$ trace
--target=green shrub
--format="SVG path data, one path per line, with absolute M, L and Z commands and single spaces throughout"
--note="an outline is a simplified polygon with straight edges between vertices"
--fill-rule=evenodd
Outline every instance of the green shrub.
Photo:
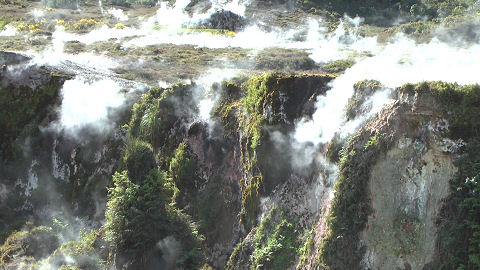
M 336 137 L 335 137 L 328 143 L 326 153 L 326 157 L 327 157 L 329 161 L 336 163 L 339 162 L 340 158 L 340 152 L 341 150 L 344 146 L 342 141 Z
M 28 231 L 21 231 L 13 233 L 7 238 L 5 242 L 0 248 L 0 267 L 3 269 L 9 269 L 8 264 L 18 265 L 18 262 L 27 262 L 30 264 L 36 263 L 36 261 L 47 256 L 59 246 L 59 242 L 51 227 L 40 226 L 39 227 L 35 227 Z
M 336 60 L 338 61 L 334 61 L 327 64 L 324 68 L 325 71 L 331 73 L 341 73 L 345 71 L 347 69 L 351 67 L 355 64 L 355 61 L 351 60 Z
M 125 153 L 123 158 L 129 177 L 134 183 L 141 184 L 146 174 L 155 167 L 156 163 L 155 158 L 152 147 L 149 143 L 136 139 L 129 139 L 126 146 Z
M 167 217 L 165 205 L 168 204 L 168 192 L 165 185 L 166 174 L 152 169 L 145 178 L 144 184 L 140 186 L 131 182 L 127 175 L 126 170 L 121 173 L 116 172 L 113 176 L 114 187 L 108 189 L 108 198 L 106 214 L 105 238 L 111 245 L 116 250 L 122 254 L 130 254 L 134 260 L 140 260 L 139 256 L 144 256 L 146 251 L 152 248 L 158 240 L 164 238 L 169 230 L 170 223 Z
M 376 135 L 371 137 L 369 141 L 365 144 L 363 149 L 364 151 L 368 151 L 370 148 L 374 147 L 378 147 L 380 142 L 383 138 L 386 135 L 382 134 L 378 134 Z
M 371 210 L 367 189 L 371 168 L 375 163 L 381 153 L 388 150 L 389 144 L 384 135 L 376 134 L 368 139 L 364 136 L 358 135 L 350 138 L 346 146 L 340 151 L 339 172 L 338 180 L 335 184 L 335 196 L 331 204 L 331 209 L 327 219 L 328 231 L 320 249 L 318 256 L 319 265 L 326 269 L 356 269 L 364 255 L 359 251 L 354 243 L 358 243 L 358 235 L 363 229 L 367 222 L 367 218 Z
M 60 269 L 97 269 L 101 268 L 98 261 L 103 252 L 100 249 L 102 239 L 101 239 L 103 230 L 92 230 L 89 232 L 85 229 L 80 230 L 80 239 L 77 241 L 69 241 L 65 242 L 46 259 L 41 263 L 46 263 L 52 267 L 60 267 Z
M 297 235 L 293 224 L 284 219 L 276 226 L 273 232 L 268 238 L 264 244 L 257 244 L 257 245 L 253 254 L 254 261 L 253 269 L 268 269 L 277 270 L 286 269 L 295 262 L 296 254 L 296 250 L 297 243 L 295 243 Z
M 192 103 L 191 95 L 192 95 L 191 89 L 193 86 L 178 84 L 166 89 L 156 88 L 151 88 L 148 92 L 142 96 L 142 101 L 134 105 L 131 119 L 128 125 L 129 136 L 150 143 L 156 155 L 159 167 L 165 171 L 169 170 L 170 161 L 176 148 L 181 141 L 182 137 L 178 130 L 172 131 L 176 123 L 184 117 L 188 117 L 188 115 L 182 115 L 177 112 L 179 103 L 183 104 L 187 107 L 196 108 Z
M 175 85 L 168 89 L 153 88 L 146 94 L 142 95 L 142 101 L 134 105 L 132 114 L 128 127 L 128 139 L 122 161 L 122 167 L 125 171 L 115 173 L 113 177 L 113 187 L 108 189 L 108 198 L 106 214 L 105 237 L 110 246 L 110 253 L 106 266 L 126 267 L 132 269 L 143 269 L 154 260 L 158 259 L 162 250 L 156 247 L 156 243 L 168 236 L 172 236 L 181 243 L 181 249 L 176 259 L 176 267 L 184 269 L 197 269 L 205 261 L 202 247 L 204 239 L 198 231 L 198 225 L 192 221 L 191 217 L 177 208 L 176 196 L 182 192 L 195 191 L 196 161 L 188 149 L 187 144 L 178 142 L 184 136 L 176 131 L 172 132 L 174 125 L 190 115 L 180 115 L 177 110 L 178 103 L 191 105 L 191 86 L 181 85 Z M 155 168 L 156 159 L 159 159 L 159 167 Z
M 169 174 L 176 185 L 180 190 L 188 193 L 193 192 L 195 187 L 196 169 L 197 165 L 196 163 L 196 159 L 189 154 L 188 148 L 186 143 L 182 142 L 178 146 L 174 153 L 173 157 L 171 160 L 169 168 Z
M 3 18 L 1 19 L 0 20 L 0 30 L 2 30 L 9 22 L 10 21 L 4 18 Z

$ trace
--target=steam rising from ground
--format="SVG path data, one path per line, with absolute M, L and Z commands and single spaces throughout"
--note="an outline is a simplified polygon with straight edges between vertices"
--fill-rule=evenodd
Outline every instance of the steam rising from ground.
M 123 49 L 159 44 L 188 44 L 200 47 L 217 48 L 239 47 L 253 49 L 261 49 L 273 46 L 277 47 L 303 49 L 309 52 L 312 59 L 319 64 L 339 59 L 356 58 L 357 63 L 330 83 L 331 90 L 325 95 L 318 98 L 315 111 L 311 118 L 301 119 L 297 124 L 293 137 L 300 149 L 305 149 L 305 143 L 324 144 L 330 141 L 335 134 L 347 135 L 352 133 L 369 118 L 377 113 L 389 99 L 389 93 L 396 87 L 408 82 L 414 83 L 426 80 L 439 80 L 464 84 L 479 82 L 479 78 L 470 71 L 478 70 L 480 63 L 475 59 L 480 53 L 480 47 L 477 43 L 469 47 L 457 48 L 435 39 L 427 44 L 419 44 L 399 34 L 394 40 L 387 44 L 379 44 L 375 37 L 363 37 L 358 34 L 358 28 L 364 19 L 345 16 L 340 22 L 336 30 L 330 33 L 321 19 L 315 18 L 306 19 L 304 25 L 290 30 L 271 27 L 267 29 L 259 23 L 253 22 L 243 30 L 233 35 L 217 35 L 189 28 L 208 18 L 211 14 L 222 9 L 244 16 L 246 4 L 236 0 L 231 2 L 213 1 L 210 8 L 205 13 L 193 9 L 193 14 L 189 14 L 184 10 L 191 1 L 179 0 L 173 6 L 164 1 L 160 3 L 156 15 L 143 21 L 138 28 L 128 27 L 118 29 L 104 25 L 85 34 L 75 34 L 66 32 L 60 26 L 53 35 L 53 48 L 42 54 L 36 61 L 57 65 L 63 61 L 69 61 L 87 67 L 93 67 L 107 73 L 113 68 L 117 66 L 116 62 L 102 56 L 87 53 L 76 55 L 64 54 L 63 49 L 65 42 L 76 40 L 86 44 L 112 39 L 116 39 Z M 83 78 L 66 82 L 63 92 L 64 98 L 61 110 L 60 125 L 70 131 L 86 125 L 105 122 L 109 107 L 120 106 L 124 101 L 119 92 L 120 86 L 113 80 L 104 80 L 88 83 Z M 238 71 L 212 69 L 197 80 L 197 88 L 194 94 L 197 101 L 200 120 L 211 123 L 210 114 L 219 94 L 217 90 L 212 88 L 212 84 L 235 76 Z M 347 123 L 344 120 L 344 109 L 353 92 L 354 83 L 366 79 L 378 80 L 387 88 L 377 93 L 369 100 L 371 111 Z M 128 16 L 119 9 L 110 9 L 105 11 L 120 21 L 128 20 Z M 0 35 L 12 35 L 12 28 L 7 27 Z M 159 86 L 168 86 L 163 81 L 159 81 Z M 42 16 L 37 11 L 34 16 Z
M 8 26 L 5 26 L 4 30 L 0 31 L 0 37 L 3 36 L 15 36 L 17 33 L 16 29 L 14 29 L 16 28 L 10 25 L 6 25 Z
M 201 120 L 211 124 L 211 120 L 212 121 L 210 116 L 215 104 L 219 97 L 219 89 L 215 89 L 222 81 L 230 79 L 238 75 L 240 71 L 233 69 L 211 69 L 205 74 L 199 77 L 196 82 L 199 86 L 194 94 L 195 98 L 200 101 L 198 101 L 199 116 Z
M 62 90 L 62 94 L 63 98 L 60 110 L 60 123 L 61 127 L 73 132 L 89 125 L 101 125 L 105 127 L 109 126 L 108 120 L 109 110 L 120 106 L 125 102 L 125 97 L 119 92 L 121 88 L 117 83 L 111 80 L 103 80 L 91 82 L 85 81 L 84 78 L 79 77 L 73 80 L 69 80 L 64 83 Z
M 395 88 L 407 83 L 416 83 L 424 81 L 435 81 L 456 82 L 460 84 L 471 84 L 480 82 L 480 78 L 472 71 L 480 69 L 480 62 L 476 61 L 480 52 L 480 45 L 476 44 L 463 48 L 453 47 L 436 39 L 427 44 L 418 44 L 402 35 L 398 35 L 395 40 L 386 45 L 377 45 L 374 49 L 378 51 L 374 56 L 366 58 L 345 71 L 342 75 L 330 83 L 332 89 L 324 96 L 319 97 L 316 104 L 316 110 L 311 119 L 302 119 L 297 125 L 295 137 L 300 142 L 326 143 L 332 139 L 335 133 L 348 126 L 343 124 L 344 114 L 343 110 L 353 92 L 353 83 L 367 79 L 377 80 L 388 88 Z M 383 95 L 383 103 L 377 95 L 376 106 L 377 110 L 383 104 L 388 101 L 387 95 Z
M 237 47 L 251 49 L 261 49 L 271 47 L 293 48 L 310 50 L 312 53 L 312 59 L 322 62 L 340 59 L 344 58 L 353 51 L 362 52 L 370 49 L 375 42 L 375 38 L 361 38 L 346 31 L 343 22 L 334 33 L 329 34 L 326 27 L 323 26 L 322 20 L 316 19 L 311 19 L 307 21 L 303 27 L 287 30 L 273 27 L 273 29 L 267 31 L 260 26 L 255 24 L 248 26 L 244 29 L 233 36 L 223 35 L 213 35 L 207 32 L 186 30 L 181 25 L 193 24 L 189 21 L 185 24 L 185 19 L 181 19 L 182 23 L 175 20 L 165 22 L 165 19 L 158 19 L 158 25 L 164 25 L 167 29 L 151 30 L 153 26 L 156 22 L 151 19 L 141 27 L 144 32 L 133 31 L 139 37 L 125 42 L 122 45 L 127 48 L 134 46 L 142 47 L 152 45 L 169 43 L 177 45 L 188 44 L 200 47 L 215 48 L 220 48 Z M 129 35 L 129 30 L 124 29 L 123 33 L 125 37 Z M 193 19 L 189 17 L 191 21 L 199 21 L 199 18 Z M 352 22 L 357 20 L 346 17 Z M 304 33 L 306 29 L 308 31 L 305 37 Z M 162 18 L 165 16 L 158 16 Z M 298 38 L 304 36 L 304 38 Z
M 288 30 L 277 27 L 272 27 L 268 30 L 259 23 L 253 22 L 243 30 L 233 35 L 223 35 L 190 28 L 196 26 L 202 21 L 208 19 L 214 12 L 224 9 L 240 15 L 245 14 L 245 5 L 235 0 L 229 3 L 213 2 L 211 8 L 207 12 L 190 15 L 184 9 L 191 1 L 177 1 L 173 7 L 166 2 L 161 2 L 156 15 L 145 20 L 138 28 L 128 27 L 118 29 L 104 25 L 85 34 L 76 34 L 65 32 L 60 26 L 54 34 L 54 41 L 57 45 L 69 41 L 77 41 L 87 44 L 114 39 L 124 48 L 136 47 L 143 47 L 151 45 L 166 44 L 182 45 L 186 44 L 200 47 L 217 48 L 237 47 L 251 49 L 261 49 L 269 47 L 274 47 L 305 49 L 311 51 L 313 60 L 320 62 L 342 59 L 348 56 L 352 51 L 361 52 L 371 49 L 375 43 L 375 38 L 361 38 L 355 34 L 355 30 L 361 22 L 360 18 L 350 18 L 346 16 L 334 33 L 330 34 L 321 19 L 306 19 L 303 26 Z M 121 21 L 129 18 L 119 9 L 111 9 L 106 11 Z M 349 24 L 355 28 L 352 33 L 347 32 L 344 24 Z
M 117 20 L 122 21 L 126 21 L 128 20 L 128 16 L 122 11 L 124 10 L 113 8 L 112 8 L 107 11 L 108 15 L 109 14 L 116 18 Z

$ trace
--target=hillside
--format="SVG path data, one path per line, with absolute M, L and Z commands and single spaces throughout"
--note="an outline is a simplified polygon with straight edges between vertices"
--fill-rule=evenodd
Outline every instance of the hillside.
M 480 88 L 478 75 L 480 49 L 478 31 L 480 5 L 475 1 L 366 1 L 192 1 L 162 2 L 131 0 L 96 1 L 50 0 L 41 2 L 0 0 L 0 269 L 440 269 L 479 269 L 480 264 L 478 196 L 480 167 Z

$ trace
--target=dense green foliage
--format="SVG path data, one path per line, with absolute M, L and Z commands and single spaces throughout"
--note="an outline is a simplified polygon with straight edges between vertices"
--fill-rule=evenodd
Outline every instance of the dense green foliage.
M 34 263 L 39 259 L 45 257 L 57 248 L 59 244 L 59 242 L 55 235 L 54 231 L 49 227 L 41 226 L 39 227 L 35 227 L 25 231 L 21 231 L 11 234 L 0 248 L 0 268 L 6 269 L 9 263 L 17 257 L 22 257 L 22 263 Z
M 180 190 L 188 193 L 193 192 L 193 188 L 195 187 L 195 173 L 197 165 L 195 159 L 189 155 L 186 143 L 182 142 L 175 151 L 173 156 L 170 162 L 169 170 L 169 174 L 175 184 Z
M 114 258 L 121 257 L 114 264 L 128 263 L 133 267 L 143 268 L 154 258 L 160 256 L 155 248 L 157 242 L 171 235 L 180 242 L 181 251 L 177 259 L 176 266 L 188 269 L 196 268 L 203 262 L 203 254 L 201 246 L 203 238 L 198 232 L 197 225 L 191 221 L 190 217 L 181 211 L 174 202 L 179 192 L 193 191 L 196 166 L 196 160 L 191 156 L 186 143 L 176 144 L 181 135 L 170 132 L 176 122 L 182 116 L 175 113 L 175 105 L 181 98 L 187 98 L 188 88 L 182 85 L 178 85 L 168 89 L 153 88 L 142 97 L 142 102 L 135 104 L 130 122 L 128 126 L 128 140 L 124 153 L 123 160 L 125 171 L 116 173 L 113 177 L 113 187 L 108 190 L 108 199 L 106 215 L 105 238 L 110 244 L 111 253 Z M 157 168 L 157 160 L 160 161 Z
M 469 141 L 466 147 L 464 156 L 458 159 L 456 164 L 459 168 L 457 175 L 451 182 L 451 195 L 444 210 L 441 222 L 441 230 L 440 253 L 441 269 L 480 269 L 480 198 L 479 194 L 480 190 L 480 139 L 477 137 Z
M 127 143 L 123 160 L 128 171 L 128 175 L 132 182 L 139 184 L 143 183 L 143 178 L 148 172 L 154 168 L 156 164 L 154 155 L 152 147 L 149 143 L 142 141 L 138 139 L 130 139 Z
M 168 181 L 166 174 L 155 169 L 146 174 L 143 185 L 134 184 L 129 180 L 126 172 L 118 173 L 113 176 L 114 186 L 109 190 L 106 214 L 105 239 L 109 242 L 114 253 L 127 258 L 132 261 L 135 267 L 144 267 L 152 255 L 151 253 L 158 241 L 170 235 L 178 237 L 182 244 L 182 252 L 178 264 L 189 269 L 196 266 L 202 262 L 202 253 L 200 247 L 202 239 L 198 235 L 194 224 L 190 223 L 187 217 L 169 204 L 173 195 L 172 186 Z
M 285 219 L 283 219 L 275 228 L 271 234 L 267 238 L 261 225 L 258 229 L 255 238 L 255 249 L 253 253 L 253 262 L 252 269 L 266 269 L 279 270 L 288 268 L 295 261 L 297 253 L 296 233 L 294 225 Z
M 181 140 L 181 136 L 182 130 L 172 131 L 176 124 L 189 117 L 188 112 L 179 112 L 178 104 L 181 103 L 187 108 L 195 108 L 191 98 L 193 86 L 178 84 L 166 89 L 156 88 L 150 89 L 147 93 L 142 96 L 142 101 L 133 105 L 133 113 L 130 121 L 128 125 L 129 136 L 150 143 L 162 170 L 168 171 L 171 157 Z
M 329 230 L 321 246 L 318 259 L 321 266 L 327 269 L 357 269 L 361 260 L 363 255 L 353 243 L 358 243 L 358 233 L 363 230 L 370 212 L 369 197 L 367 189 L 371 168 L 375 163 L 381 153 L 388 150 L 388 145 L 383 135 L 375 134 L 368 138 L 360 136 L 351 137 L 347 145 L 340 151 L 339 168 L 339 176 L 335 186 L 335 196 L 332 202 L 330 212 L 328 216 L 327 222 Z
M 353 66 L 356 63 L 352 60 L 338 60 L 328 63 L 324 68 L 324 69 L 326 72 L 335 73 L 339 73 L 343 72 L 347 69 Z
M 270 212 L 252 232 L 255 233 L 250 243 L 244 241 L 238 244 L 234 250 L 227 264 L 226 269 L 236 269 L 248 267 L 251 269 L 274 269 L 272 270 L 288 269 L 296 260 L 297 256 L 304 252 L 302 245 L 302 239 L 299 233 L 296 223 L 291 221 L 286 213 L 274 207 Z
M 105 232 L 106 240 L 110 242 L 117 250 L 124 252 L 132 251 L 140 255 L 145 253 L 145 251 L 153 247 L 158 240 L 165 236 L 167 229 L 168 223 L 165 206 L 167 204 L 168 192 L 165 181 L 166 177 L 164 173 L 160 173 L 156 170 L 152 170 L 145 178 L 144 184 L 140 186 L 131 182 L 127 175 L 126 171 L 119 173 L 117 171 L 113 177 L 114 187 L 110 188 L 108 196 L 109 200 L 107 204 Z
M 358 1 L 346 0 L 333 1 L 321 0 L 300 0 L 296 2 L 302 7 L 308 9 L 310 8 L 323 9 L 336 12 L 340 15 L 346 13 L 352 16 L 358 15 L 366 18 L 371 23 L 383 22 L 386 18 L 390 19 L 395 16 L 410 17 L 411 20 L 416 20 L 423 17 L 427 17 L 430 19 L 439 17 L 443 18 L 452 15 L 456 15 L 463 14 L 467 12 L 474 13 L 478 11 L 478 7 L 474 0 L 446 0 L 442 1 L 436 0 L 385 0 L 381 1 L 369 0 L 362 0 Z

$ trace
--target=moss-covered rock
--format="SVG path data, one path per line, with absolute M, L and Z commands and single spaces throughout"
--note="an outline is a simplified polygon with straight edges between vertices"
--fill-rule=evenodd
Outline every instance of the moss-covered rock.
M 47 256 L 55 250 L 59 245 L 59 240 L 52 229 L 53 228 L 41 226 L 39 227 L 35 227 L 27 231 L 21 231 L 11 234 L 0 248 L 0 266 L 5 269 L 15 269 L 22 264 L 34 264 L 39 260 Z
M 256 228 L 254 228 L 251 232 L 234 250 L 227 264 L 227 269 L 288 269 L 296 261 L 297 253 L 299 252 L 301 244 L 298 231 L 296 224 L 288 219 L 286 214 L 278 209 L 274 207 Z
M 3 131 L 0 135 L 1 146 L 0 149 L 0 159 L 6 161 L 17 158 L 19 154 L 19 145 L 15 145 L 15 140 L 20 136 L 26 137 L 34 135 L 38 133 L 38 122 L 42 120 L 46 115 L 51 105 L 55 104 L 58 100 L 60 89 L 66 77 L 54 74 L 51 76 L 45 74 L 40 76 L 46 76 L 44 83 L 36 82 L 41 85 L 37 88 L 32 88 L 26 85 L 21 85 L 21 81 L 19 85 L 10 84 L 1 86 L 0 93 L 0 105 L 3 112 L 0 117 L 0 127 Z M 40 73 L 49 73 L 45 71 Z M 32 124 L 27 126 L 30 122 Z
M 106 258 L 105 242 L 103 239 L 104 228 L 89 231 L 82 229 L 80 232 L 80 238 L 76 241 L 66 241 L 47 258 L 40 263 L 42 264 L 61 269 L 100 269 L 105 266 L 101 264 L 102 258 Z
M 221 97 L 217 106 L 214 111 L 214 115 L 218 117 L 229 137 L 240 140 L 240 151 L 241 167 L 243 178 L 241 182 L 242 198 L 242 221 L 249 227 L 255 226 L 261 194 L 266 195 L 287 178 L 291 171 L 291 149 L 279 149 L 275 141 L 271 140 L 269 132 L 264 131 L 267 126 L 270 131 L 288 132 L 294 129 L 294 120 L 313 113 L 313 107 L 316 96 L 325 93 L 327 83 L 335 77 L 331 75 L 287 75 L 276 73 L 265 73 L 260 75 L 256 75 L 245 81 L 239 87 L 237 83 L 230 82 L 224 85 L 225 92 Z M 266 157 L 276 156 L 275 160 Z M 243 91 L 244 96 L 238 95 Z
M 326 72 L 333 73 L 341 73 L 345 71 L 347 69 L 351 67 L 355 64 L 355 61 L 351 60 L 338 60 L 329 63 L 325 65 L 324 69 Z

